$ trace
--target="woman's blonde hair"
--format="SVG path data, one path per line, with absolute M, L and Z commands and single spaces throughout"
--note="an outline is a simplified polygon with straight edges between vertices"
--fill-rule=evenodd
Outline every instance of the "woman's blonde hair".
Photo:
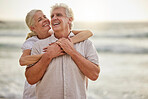
M 35 10 L 31 10 L 31 11 L 27 13 L 26 18 L 25 20 L 27 25 L 31 32 L 27 34 L 26 40 L 31 37 L 34 36 L 38 35 L 37 34 L 29 28 L 32 26 L 34 26 L 35 21 L 34 20 L 34 16 L 36 12 L 40 11 L 43 12 L 41 10 L 33 9 Z
M 65 10 L 66 16 L 70 18 L 71 17 L 73 22 L 74 18 L 74 15 L 72 9 L 67 6 L 66 4 L 62 3 L 56 3 L 55 5 L 51 7 L 51 9 L 50 13 L 54 12 L 52 11 L 58 8 L 64 8 Z M 70 27 L 71 30 L 73 25 L 73 24 L 71 22 Z

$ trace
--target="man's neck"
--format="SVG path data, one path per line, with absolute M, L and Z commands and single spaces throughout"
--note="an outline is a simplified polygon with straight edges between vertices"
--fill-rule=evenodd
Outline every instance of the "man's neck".
M 64 38 L 62 37 L 67 38 L 68 37 L 71 31 L 70 30 L 68 31 L 58 31 L 54 32 L 54 35 L 57 39 Z
M 45 33 L 47 32 L 43 33 L 45 35 L 38 35 L 36 36 L 40 39 L 43 39 L 47 38 L 51 36 L 50 32 Z

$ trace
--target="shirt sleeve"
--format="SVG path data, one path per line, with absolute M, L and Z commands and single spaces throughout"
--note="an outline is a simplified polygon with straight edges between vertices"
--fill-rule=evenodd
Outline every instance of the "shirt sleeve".
M 40 54 L 39 48 L 39 44 L 38 43 L 34 43 L 33 47 L 32 45 L 31 55 L 36 55 Z M 37 62 L 36 63 L 28 65 L 27 67 L 29 67 L 34 66 Z
M 94 46 L 90 40 L 86 40 L 85 43 L 85 58 L 97 65 L 99 65 L 99 59 L 98 54 Z
M 33 44 L 34 46 L 35 41 L 28 39 L 23 43 L 23 44 L 21 48 L 22 50 L 23 51 L 27 49 L 30 49 L 31 51 Z
M 39 49 L 40 47 L 38 43 L 37 42 L 35 43 L 34 44 L 32 48 L 31 55 L 36 55 L 41 54 Z

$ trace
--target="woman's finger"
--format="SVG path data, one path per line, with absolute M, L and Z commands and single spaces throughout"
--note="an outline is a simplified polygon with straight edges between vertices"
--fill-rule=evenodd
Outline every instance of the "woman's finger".
M 42 49 L 45 50 L 48 48 L 46 47 L 44 48 Z
M 71 38 L 69 37 L 68 36 L 68 40 L 73 43 Z
M 43 52 L 46 52 L 48 50 L 44 49 Z
M 58 44 L 60 47 L 61 44 L 62 43 L 57 41 L 56 44 Z

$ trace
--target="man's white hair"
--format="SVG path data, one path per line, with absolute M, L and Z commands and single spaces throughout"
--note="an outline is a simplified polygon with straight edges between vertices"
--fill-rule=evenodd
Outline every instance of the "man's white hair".
M 66 16 L 70 18 L 71 17 L 73 22 L 74 18 L 74 15 L 72 9 L 65 4 L 63 3 L 57 3 L 51 7 L 51 12 L 50 13 L 54 12 L 52 11 L 58 8 L 64 8 L 65 10 L 65 12 Z M 70 30 L 72 27 L 72 22 L 70 25 Z

